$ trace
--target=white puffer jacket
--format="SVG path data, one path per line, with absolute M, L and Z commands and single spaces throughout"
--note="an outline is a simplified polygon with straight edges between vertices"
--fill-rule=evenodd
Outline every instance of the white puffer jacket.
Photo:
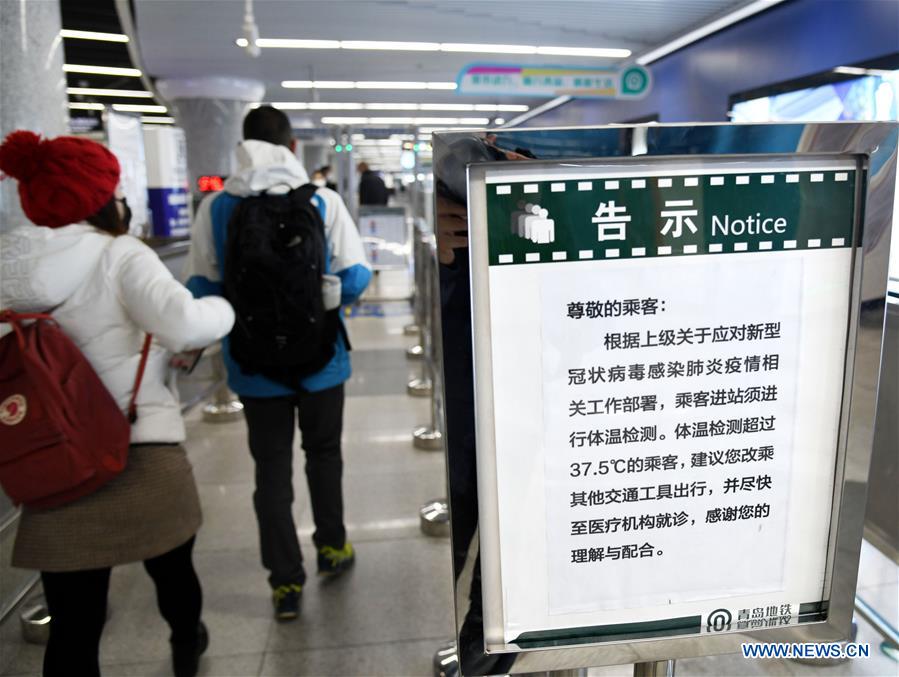
M 196 299 L 174 278 L 152 249 L 133 236 L 112 237 L 88 225 L 77 224 L 54 229 L 34 226 L 22 227 L 0 236 L 0 307 L 22 312 L 49 312 L 83 353 L 125 413 L 132 391 L 145 332 L 153 333 L 154 339 L 137 402 L 138 419 L 132 428 L 132 443 L 184 441 L 185 433 L 178 396 L 170 380 L 169 353 L 204 347 L 230 332 L 235 316 L 228 302 L 219 296 Z

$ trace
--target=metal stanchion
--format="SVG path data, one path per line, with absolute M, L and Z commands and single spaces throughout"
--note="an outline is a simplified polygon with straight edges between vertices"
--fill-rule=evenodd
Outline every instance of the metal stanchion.
M 450 529 L 448 504 L 445 499 L 434 499 L 424 504 L 420 509 L 420 527 L 423 533 L 429 536 L 440 537 L 448 537 Z
M 634 664 L 634 677 L 675 677 L 675 660 L 667 660 L 665 661 L 646 662 Z
M 416 323 L 420 331 L 419 345 L 409 348 L 410 352 L 417 348 L 422 349 L 416 352 L 417 357 L 421 358 L 421 367 L 420 376 L 407 383 L 407 391 L 410 396 L 425 397 L 431 396 L 433 388 L 432 378 L 429 374 L 432 370 L 430 362 L 431 324 L 429 316 L 429 300 L 433 290 L 433 285 L 430 281 L 430 264 L 428 254 L 428 245 L 425 235 L 416 229 L 414 243 L 416 264 L 415 269 L 418 280 L 416 284 Z M 412 356 L 408 350 L 407 355 Z
M 423 271 L 422 282 L 422 328 L 423 345 L 425 349 L 423 363 L 423 379 L 427 378 L 428 386 L 427 394 L 431 396 L 431 419 L 429 425 L 419 427 L 413 433 L 414 447 L 425 450 L 441 450 L 443 446 L 443 435 L 440 429 L 442 398 L 442 387 L 439 364 L 443 356 L 438 335 L 440 306 L 436 278 L 437 274 L 436 243 L 434 234 L 422 234 L 421 262 Z
M 224 363 L 222 354 L 220 349 L 217 354 L 211 356 L 214 380 L 220 384 L 214 392 L 212 402 L 203 407 L 203 421 L 217 423 L 232 422 L 240 419 L 243 414 L 243 405 L 232 391 L 228 388 Z
M 426 283 L 424 279 L 425 267 L 424 258 L 426 254 L 422 244 L 423 233 L 417 221 L 413 230 L 412 244 L 414 288 L 415 287 L 413 306 L 414 314 L 414 323 L 403 328 L 405 334 L 419 334 L 418 343 L 407 349 L 407 357 L 414 359 L 421 359 L 424 355 L 424 339 L 425 327 L 424 316 L 426 312 L 424 287 Z
M 442 643 L 433 657 L 433 673 L 434 677 L 457 677 L 459 674 L 459 664 L 458 653 L 455 639 Z
M 420 294 L 419 272 L 420 264 L 416 259 L 418 254 L 416 245 L 417 235 L 419 228 L 419 221 L 411 218 L 410 225 L 411 234 L 410 239 L 411 244 L 410 251 L 410 262 L 412 269 L 412 289 L 411 298 L 414 308 Z M 403 331 L 404 335 L 411 336 L 420 335 L 421 329 L 417 322 L 418 318 L 416 315 L 415 320 L 411 323 L 404 326 Z
M 50 627 L 50 615 L 44 598 L 40 596 L 29 600 L 25 605 L 20 615 L 20 624 L 23 639 L 28 643 L 46 645 L 49 639 Z

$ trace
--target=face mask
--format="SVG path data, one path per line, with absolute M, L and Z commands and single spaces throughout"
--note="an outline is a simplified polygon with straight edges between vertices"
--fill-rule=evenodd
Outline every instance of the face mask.
M 132 216 L 132 211 L 129 206 L 125 197 L 121 199 L 116 199 L 117 202 L 121 203 L 124 209 L 124 214 L 121 215 L 121 220 L 125 228 L 128 229 L 130 225 L 130 223 Z
M 312 181 L 313 184 L 319 187 L 326 187 L 326 180 L 324 179 L 316 179 Z

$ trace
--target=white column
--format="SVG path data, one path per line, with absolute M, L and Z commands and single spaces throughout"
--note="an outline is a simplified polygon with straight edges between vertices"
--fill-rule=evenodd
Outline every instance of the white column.
M 0 0 L 0 139 L 17 129 L 27 129 L 49 137 L 65 134 L 68 128 L 68 114 L 65 76 L 63 70 L 63 54 L 59 3 L 55 0 Z M 15 180 L 0 181 L 0 232 L 29 222 L 21 211 Z

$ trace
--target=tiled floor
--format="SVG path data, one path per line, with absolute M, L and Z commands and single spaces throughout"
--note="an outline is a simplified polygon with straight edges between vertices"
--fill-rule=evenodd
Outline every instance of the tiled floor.
M 430 675 L 432 653 L 452 632 L 450 556 L 447 541 L 423 536 L 418 527 L 418 508 L 424 501 L 445 495 L 443 454 L 414 450 L 410 431 L 429 419 L 428 401 L 407 396 L 404 385 L 420 368 L 405 358 L 404 348 L 412 343 L 401 331 L 410 320 L 405 305 L 390 303 L 361 312 L 349 321 L 354 347 L 355 374 L 347 389 L 344 442 L 346 515 L 350 537 L 357 545 L 358 563 L 350 575 L 327 584 L 312 578 L 304 592 L 301 619 L 291 624 L 273 622 L 264 571 L 259 562 L 256 526 L 252 508 L 253 477 L 243 423 L 205 424 L 196 411 L 189 418 L 189 450 L 204 507 L 205 523 L 199 535 L 195 559 L 205 592 L 205 617 L 212 641 L 200 674 L 227 676 L 272 675 Z M 152 587 L 140 565 L 117 568 L 112 578 L 111 613 L 102 645 L 104 676 L 170 675 L 165 628 L 156 611 Z M 830 668 L 813 668 L 784 661 L 748 661 L 732 656 L 680 661 L 677 675 L 897 675 L 897 664 L 879 652 L 880 640 L 862 620 L 859 640 L 871 642 L 872 658 Z M 897 623 L 897 568 L 866 544 L 863 554 L 860 595 Z M 40 671 L 42 648 L 22 643 L 15 618 L 0 627 L 0 675 L 35 675 Z M 301 459 L 295 465 L 296 514 L 305 552 L 311 554 L 311 520 Z M 589 674 L 615 677 L 633 674 L 631 665 L 591 669 Z

